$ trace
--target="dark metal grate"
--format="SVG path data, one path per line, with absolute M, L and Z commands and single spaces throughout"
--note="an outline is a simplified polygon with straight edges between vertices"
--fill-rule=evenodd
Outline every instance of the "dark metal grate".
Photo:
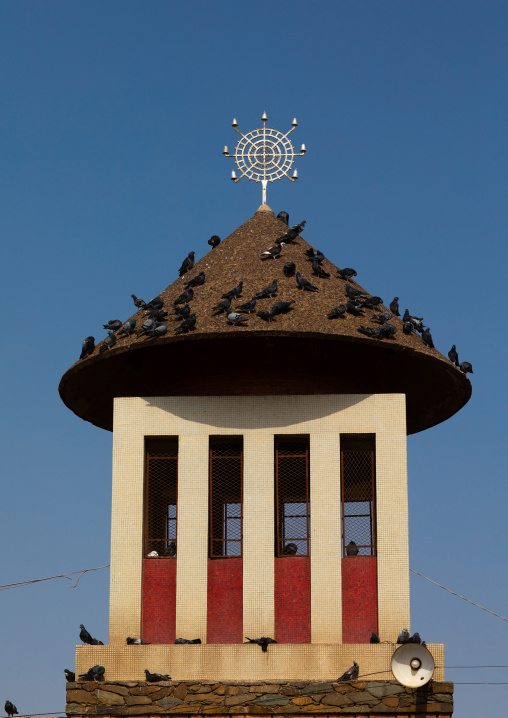
M 375 462 L 374 435 L 356 435 L 351 437 L 341 436 L 342 522 L 343 556 L 366 555 L 375 555 L 375 508 L 374 504 L 375 488 Z
M 310 547 L 309 543 L 310 533 L 309 474 L 309 444 L 307 436 L 293 438 L 276 438 L 275 448 L 276 500 L 276 508 L 277 522 L 276 531 L 277 537 L 276 556 L 289 556 L 293 555 L 306 556 L 310 555 Z
M 210 438 L 209 470 L 210 488 L 210 557 L 215 558 L 229 558 L 242 556 L 242 540 L 243 440 L 242 436 L 230 438 Z
M 176 439 L 155 439 L 146 441 L 145 519 L 145 555 L 156 550 L 160 557 L 176 557 L 177 521 L 177 487 L 178 465 L 178 447 Z

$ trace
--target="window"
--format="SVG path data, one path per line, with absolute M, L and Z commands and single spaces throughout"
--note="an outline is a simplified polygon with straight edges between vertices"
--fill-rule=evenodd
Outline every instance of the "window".
M 310 556 L 309 538 L 310 534 L 309 473 L 309 440 L 307 436 L 286 437 L 276 437 L 275 444 L 275 471 L 276 479 L 275 483 L 276 501 L 276 556 Z
M 176 556 L 177 502 L 178 450 L 178 440 L 175 436 L 145 440 L 146 456 L 145 507 L 145 556 L 154 551 L 161 557 L 172 558 Z
M 216 558 L 242 557 L 242 520 L 243 443 L 243 437 L 233 437 L 210 437 L 209 462 L 210 538 L 210 558 Z
M 375 434 L 342 434 L 341 439 L 341 482 L 342 532 L 343 556 L 375 555 Z

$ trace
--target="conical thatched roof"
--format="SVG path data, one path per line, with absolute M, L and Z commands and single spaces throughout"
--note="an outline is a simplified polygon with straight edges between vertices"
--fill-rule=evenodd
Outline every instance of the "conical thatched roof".
M 347 302 L 345 291 L 346 282 L 337 276 L 337 267 L 326 258 L 321 265 L 331 275 L 329 279 L 316 278 L 304 253 L 311 245 L 300 236 L 293 245 L 284 246 L 280 259 L 260 260 L 260 254 L 288 229 L 266 206 L 197 262 L 191 272 L 176 280 L 161 293 L 166 311 L 171 311 L 175 299 L 184 291 L 186 282 L 203 270 L 206 276 L 205 284 L 195 288 L 191 309 L 197 316 L 196 328 L 188 334 L 174 334 L 180 322 L 169 316 L 167 335 L 156 339 L 133 336 L 120 338 L 112 349 L 100 354 L 98 347 L 90 357 L 79 361 L 65 373 L 60 385 L 61 398 L 76 414 L 103 428 L 112 429 L 112 399 L 119 396 L 261 394 L 406 393 L 409 434 L 441 422 L 452 415 L 468 401 L 472 390 L 469 380 L 435 349 L 427 348 L 418 333 L 404 335 L 401 321 L 395 317 L 389 321 L 398 328 L 393 341 L 369 339 L 357 330 L 361 326 L 377 326 L 370 317 L 388 308 L 380 306 L 357 317 L 347 313 L 344 318 L 329 320 L 326 316 L 333 307 Z M 245 326 L 230 326 L 224 314 L 214 315 L 213 308 L 221 299 L 221 295 L 243 281 L 242 297 L 231 306 L 246 302 L 275 279 L 279 280 L 276 298 L 258 300 L 256 310 L 270 309 L 277 300 L 294 301 L 293 309 L 270 324 L 253 313 Z M 300 291 L 294 276 L 288 279 L 283 272 L 283 264 L 293 261 L 302 275 L 319 288 L 318 292 Z M 133 315 L 139 328 L 148 315 L 141 310 Z M 351 286 L 362 289 L 354 280 Z

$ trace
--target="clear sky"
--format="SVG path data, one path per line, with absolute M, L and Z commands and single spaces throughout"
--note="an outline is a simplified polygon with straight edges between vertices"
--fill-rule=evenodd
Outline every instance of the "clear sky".
M 360 283 L 389 302 L 395 294 L 430 326 L 437 348 L 446 354 L 453 343 L 474 368 L 472 400 L 460 413 L 442 425 L 409 438 L 410 567 L 503 615 L 508 614 L 506 559 L 506 340 L 507 129 L 508 5 L 494 0 L 276 1 L 51 0 L 0 2 L 0 222 L 3 310 L 6 316 L 2 337 L 1 560 L 3 584 L 109 564 L 111 435 L 76 418 L 60 401 L 57 390 L 60 376 L 77 359 L 84 336 L 102 337 L 102 323 L 132 315 L 131 293 L 150 298 L 174 280 L 183 257 L 192 249 L 202 256 L 212 233 L 225 237 L 254 213 L 262 200 L 259 184 L 229 181 L 232 162 L 220 155 L 224 144 L 234 147 L 233 116 L 244 131 L 258 127 L 264 110 L 270 125 L 285 131 L 296 114 L 295 145 L 305 141 L 309 153 L 295 163 L 301 179 L 269 186 L 268 203 L 275 211 L 288 210 L 291 223 L 307 220 L 304 237 L 338 265 L 356 267 Z M 107 642 L 109 575 L 107 569 L 85 575 L 75 590 L 64 579 L 1 592 L 2 636 L 0 702 L 10 698 L 22 714 L 64 710 L 64 667 L 72 668 L 80 623 Z M 428 642 L 445 642 L 448 666 L 506 664 L 506 624 L 415 576 L 412 580 L 412 625 Z M 456 685 L 456 716 L 498 715 L 506 703 L 508 686 Z M 508 681 L 508 669 L 449 669 L 446 677 L 457 682 Z

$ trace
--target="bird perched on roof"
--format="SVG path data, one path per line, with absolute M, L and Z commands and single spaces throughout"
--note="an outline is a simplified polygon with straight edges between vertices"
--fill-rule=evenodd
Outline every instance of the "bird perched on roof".
M 237 286 L 228 292 L 224 294 L 222 294 L 222 298 L 226 299 L 235 300 L 239 297 L 241 296 L 242 289 L 243 285 L 243 281 L 240 281 Z
M 337 269 L 338 274 L 341 278 L 345 280 L 352 279 L 352 277 L 357 276 L 357 272 L 354 269 L 350 268 L 346 268 L 342 269 Z
M 256 299 L 254 296 L 250 301 L 236 307 L 236 311 L 246 312 L 250 315 L 254 309 L 256 305 Z
M 200 273 L 190 280 L 186 282 L 185 281 L 185 286 L 187 289 L 191 287 L 202 286 L 205 282 L 205 275 L 204 271 L 201 271 Z
M 345 547 L 347 557 L 348 556 L 357 556 L 359 552 L 359 549 L 356 543 L 352 540 Z
M 392 317 L 392 313 L 390 312 L 386 312 L 371 316 L 372 321 L 375 321 L 380 324 L 384 324 L 389 321 Z
M 411 322 L 415 330 L 419 332 L 423 332 L 423 319 L 415 316 L 410 315 L 408 309 L 406 309 L 402 319 L 403 322 Z
M 157 321 L 161 321 L 167 317 L 168 316 L 168 312 L 164 310 L 158 309 L 151 309 L 149 314 L 149 318 L 151 319 L 155 319 Z
M 116 336 L 115 335 L 112 331 L 109 331 L 107 336 L 104 340 L 100 348 L 99 353 L 102 353 L 110 349 L 116 344 L 117 340 Z
M 144 670 L 146 678 L 146 681 L 151 683 L 168 680 L 171 680 L 171 677 L 169 675 L 165 675 L 157 673 L 151 673 L 146 669 Z
M 192 330 L 194 330 L 196 322 L 196 314 L 194 313 L 182 322 L 182 323 L 176 330 L 175 334 L 186 333 Z
M 189 640 L 191 639 L 177 638 L 174 640 L 174 644 L 201 644 L 201 640 L 200 638 Z
M 472 364 L 466 361 L 465 361 L 461 363 L 459 367 L 462 372 L 465 373 L 473 373 L 473 371 Z
M 7 714 L 10 717 L 14 716 L 14 714 L 18 714 L 18 711 L 16 707 L 13 703 L 8 700 L 7 700 L 4 707 Z
M 293 543 L 289 543 L 287 544 L 286 544 L 281 552 L 282 555 L 296 555 L 298 550 L 298 548 L 297 544 Z
M 297 283 L 301 290 L 313 291 L 314 292 L 319 291 L 317 287 L 300 275 L 300 273 L 296 271 L 296 279 Z
M 296 232 L 297 236 L 298 235 L 304 230 L 306 223 L 306 221 L 305 220 L 300 223 L 292 227 L 292 230 Z
M 333 319 L 342 317 L 343 318 L 347 310 L 346 309 L 346 305 L 342 304 L 335 307 L 330 311 L 328 315 L 328 319 Z
M 253 643 L 261 646 L 263 652 L 267 652 L 267 645 L 273 643 L 277 643 L 277 641 L 269 637 L 262 637 L 254 639 L 249 639 L 251 638 L 246 637 L 246 643 Z
M 292 262 L 287 262 L 284 264 L 283 271 L 286 277 L 292 277 L 294 274 L 296 269 L 296 265 Z
M 403 330 L 404 334 L 408 335 L 412 333 L 414 329 L 414 325 L 410 322 L 408 321 L 404 321 L 403 324 Z
M 104 676 L 105 672 L 105 667 L 98 665 L 91 667 L 86 673 L 78 675 L 85 680 L 93 680 L 97 682 Z
M 380 639 L 378 635 L 374 632 L 371 633 L 370 642 L 372 644 L 378 644 L 380 643 Z
M 276 302 L 270 310 L 266 311 L 260 311 L 256 314 L 263 319 L 267 320 L 271 322 L 275 316 L 286 313 L 292 309 L 292 304 L 294 304 L 296 300 L 292 300 L 288 302 L 282 301 Z
M 434 348 L 434 346 L 430 330 L 428 327 L 423 330 L 422 335 L 422 339 L 425 344 L 430 348 Z
M 174 300 L 173 305 L 175 306 L 179 304 L 185 304 L 193 300 L 194 294 L 193 288 L 191 287 L 190 287 L 180 295 Z
M 167 332 L 168 327 L 166 323 L 162 322 L 156 322 L 152 328 L 145 332 L 146 335 L 150 337 L 159 337 L 164 336 Z
M 264 260 L 271 258 L 275 259 L 279 257 L 282 249 L 285 243 L 281 242 L 275 244 L 266 251 L 261 253 L 261 259 Z
M 124 323 L 118 332 L 118 337 L 122 336 L 123 335 L 129 336 L 133 333 L 136 326 L 136 320 L 132 319 Z
M 82 343 L 82 350 L 79 359 L 83 359 L 92 354 L 95 349 L 95 338 L 92 336 L 90 336 L 85 338 L 85 339 Z
M 340 676 L 337 678 L 337 682 L 344 681 L 353 681 L 357 679 L 359 675 L 359 664 L 355 661 L 353 661 L 353 666 L 352 666 Z
M 240 313 L 234 312 L 229 312 L 227 315 L 227 321 L 234 326 L 243 324 L 247 322 L 248 318 L 244 316 Z
M 193 268 L 195 263 L 194 261 L 195 253 L 194 251 L 190 251 L 188 255 L 183 261 L 181 266 L 179 269 L 179 276 L 182 276 Z
M 458 354 L 456 350 L 456 345 L 453 345 L 448 354 L 449 359 L 455 366 L 459 367 L 459 361 Z
M 212 308 L 212 310 L 216 315 L 219 314 L 223 313 L 228 310 L 230 309 L 231 304 L 231 300 L 229 299 L 224 299 Z
M 389 306 L 392 313 L 396 316 L 400 316 L 399 307 L 398 303 L 399 297 L 395 297 L 392 301 Z
M 318 277 L 323 278 L 329 278 L 330 274 L 323 269 L 319 263 L 318 259 L 314 259 L 312 263 L 312 266 L 313 274 Z
M 278 286 L 278 282 L 276 278 L 272 284 L 266 287 L 254 296 L 256 299 L 269 298 L 273 297 L 277 292 Z
M 363 302 L 363 308 L 366 308 L 371 309 L 383 303 L 383 301 L 380 297 L 376 296 L 372 296 L 367 299 Z
M 156 320 L 149 318 L 142 324 L 142 325 L 140 329 L 138 330 L 137 335 L 137 336 L 141 336 L 147 334 L 153 330 L 151 329 L 154 329 L 156 325 Z
M 393 339 L 393 338 L 397 331 L 396 327 L 392 324 L 386 323 L 380 327 L 380 338 L 389 339 Z
M 212 248 L 213 249 L 220 244 L 221 240 L 219 236 L 215 235 L 213 235 L 208 241 L 208 243 Z
M 122 321 L 118 319 L 114 320 L 109 320 L 107 324 L 103 325 L 103 328 L 112 331 L 116 331 L 122 327 Z
M 382 327 L 371 327 L 359 326 L 358 331 L 365 335 L 369 337 L 377 340 L 381 338 L 381 333 Z
M 143 299 L 137 297 L 135 294 L 131 294 L 131 296 L 134 302 L 134 304 L 138 309 L 143 307 L 145 304 L 144 300 L 141 300 Z
M 346 290 L 346 295 L 351 299 L 363 299 L 367 300 L 368 296 L 357 289 L 352 287 L 349 283 L 346 283 L 345 292 Z
M 93 645 L 92 641 L 93 641 L 91 634 L 87 631 L 83 624 L 80 624 L 80 632 L 79 637 L 83 644 Z
M 129 645 L 152 645 L 148 642 L 146 642 L 140 638 L 136 638 L 128 637 L 126 639 L 126 644 Z
M 362 310 L 362 304 L 357 302 L 352 299 L 349 299 L 346 305 L 347 312 L 352 314 L 354 316 L 360 316 L 364 314 Z
M 176 556 L 177 550 L 176 542 L 172 540 L 164 550 L 162 554 L 163 556 L 167 556 L 172 557 Z
M 297 225 L 294 226 L 290 229 L 283 235 L 274 241 L 278 244 L 281 243 L 289 243 L 293 244 L 293 243 L 296 238 L 303 230 L 307 221 L 304 221 Z
M 277 218 L 284 222 L 287 225 L 289 225 L 289 215 L 287 212 L 283 211 L 282 211 L 278 213 Z
M 75 680 L 75 673 L 71 671 L 68 669 L 64 669 L 64 672 L 66 679 L 67 682 L 74 682 Z
M 419 633 L 417 632 L 416 632 L 409 638 L 408 643 L 421 644 L 421 638 Z
M 304 253 L 309 260 L 312 261 L 316 261 L 320 264 L 325 258 L 324 254 L 320 251 L 312 248 L 308 248 Z
M 144 311 L 148 311 L 152 309 L 161 309 L 164 305 L 164 301 L 162 297 L 158 296 L 154 298 L 149 302 L 143 305 L 142 308 Z
M 184 319 L 189 316 L 190 312 L 190 305 L 186 304 L 182 307 L 175 306 L 174 311 L 170 313 L 177 316 L 177 320 L 181 320 Z
M 410 639 L 410 635 L 408 630 L 409 629 L 405 628 L 400 631 L 400 632 L 397 639 L 397 644 L 404 644 L 408 643 Z

